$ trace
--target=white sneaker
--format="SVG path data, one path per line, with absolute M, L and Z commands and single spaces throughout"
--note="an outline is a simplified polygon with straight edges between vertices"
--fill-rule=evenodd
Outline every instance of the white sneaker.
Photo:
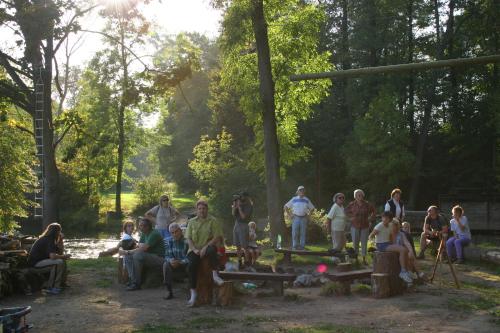
M 221 277 L 217 275 L 218 276 L 213 276 L 213 280 L 216 285 L 221 286 L 224 284 L 224 281 Z
M 408 276 L 408 272 L 404 272 L 402 270 L 399 274 L 399 277 L 403 280 L 408 283 L 412 283 L 413 281 L 409 275 Z
M 196 302 L 196 300 L 189 300 L 187 304 L 187 307 L 194 307 L 194 306 Z

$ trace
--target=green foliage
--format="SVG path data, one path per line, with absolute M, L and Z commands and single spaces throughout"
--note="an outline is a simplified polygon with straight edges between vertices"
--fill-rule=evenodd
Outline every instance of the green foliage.
M 32 170 L 35 164 L 33 152 L 30 148 L 33 143 L 29 136 L 15 128 L 15 123 L 11 122 L 0 121 L 0 193 L 0 232 L 11 232 L 17 225 L 14 218 L 25 217 L 28 215 L 28 210 L 33 203 L 26 197 L 33 192 L 36 178 Z M 8 107 L 4 103 L 1 107 Z
M 342 284 L 338 282 L 333 281 L 325 284 L 321 287 L 320 295 L 325 296 L 336 296 L 341 295 L 343 289 Z
M 349 175 L 354 182 L 369 193 L 389 193 L 391 189 L 406 181 L 411 175 L 411 168 L 414 163 L 414 155 L 409 151 L 410 139 L 408 130 L 404 122 L 403 116 L 397 108 L 396 96 L 386 89 L 381 91 L 371 104 L 368 112 L 355 122 L 354 130 L 350 140 L 345 144 L 344 154 Z
M 329 52 L 317 52 L 319 30 L 325 18 L 322 12 L 314 5 L 305 4 L 300 1 L 289 0 L 287 1 L 267 1 L 265 8 L 268 24 L 269 41 L 275 89 L 275 99 L 278 137 L 280 145 L 280 155 L 281 163 L 284 167 L 291 166 L 296 162 L 307 157 L 309 150 L 305 147 L 297 145 L 298 141 L 297 123 L 301 120 L 308 119 L 312 113 L 312 105 L 318 103 L 326 96 L 330 81 L 325 80 L 291 83 L 287 76 L 299 72 L 311 72 L 332 70 L 328 62 Z M 248 167 L 262 174 L 264 169 L 262 156 L 263 148 L 262 108 L 260 101 L 257 66 L 257 55 L 252 49 L 255 42 L 250 17 L 251 6 L 249 1 L 239 1 L 231 3 L 224 16 L 222 42 L 223 51 L 221 77 L 221 84 L 226 91 L 235 91 L 239 97 L 239 106 L 246 119 L 246 123 L 252 127 L 255 135 L 255 144 L 249 148 L 250 153 Z
M 141 207 L 151 207 L 159 204 L 159 199 L 161 195 L 168 194 L 171 198 L 176 192 L 176 185 L 173 183 L 167 183 L 165 179 L 159 174 L 155 174 L 153 175 L 136 180 L 133 184 L 134 191 L 138 198 L 138 205 Z

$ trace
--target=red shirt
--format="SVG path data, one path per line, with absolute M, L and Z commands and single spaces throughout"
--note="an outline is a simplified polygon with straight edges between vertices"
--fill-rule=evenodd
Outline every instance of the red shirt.
M 364 229 L 369 227 L 369 221 L 375 218 L 376 211 L 373 205 L 368 202 L 363 200 L 359 203 L 355 200 L 348 204 L 348 205 L 345 209 L 345 214 L 350 218 L 352 223 L 352 227 L 360 229 Z

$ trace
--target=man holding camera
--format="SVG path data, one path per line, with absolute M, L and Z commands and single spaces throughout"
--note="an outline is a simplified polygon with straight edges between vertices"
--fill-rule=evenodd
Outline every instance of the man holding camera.
M 249 260 L 248 256 L 245 250 L 247 249 L 249 240 L 249 230 L 248 223 L 251 219 L 253 210 L 253 204 L 247 192 L 243 192 L 240 194 L 233 195 L 232 214 L 235 218 L 235 224 L 233 230 L 233 242 L 237 249 L 237 258 L 241 268 L 242 264 L 242 257 L 245 256 L 245 262 L 248 262 Z
M 448 225 L 444 217 L 440 214 L 437 206 L 430 206 L 427 211 L 427 215 L 424 222 L 423 231 L 421 235 L 421 239 L 420 244 L 421 247 L 419 255 L 416 257 L 419 259 L 425 259 L 425 250 L 430 243 L 434 242 L 437 247 L 442 237 L 446 242 L 448 230 Z

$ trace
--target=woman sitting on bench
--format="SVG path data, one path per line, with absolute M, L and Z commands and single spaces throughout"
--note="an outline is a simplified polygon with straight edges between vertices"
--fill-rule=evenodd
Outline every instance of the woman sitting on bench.
M 383 251 L 396 252 L 399 254 L 399 262 L 401 267 L 401 271 L 399 277 L 408 283 L 412 283 L 412 279 L 407 271 L 407 267 L 406 258 L 408 251 L 405 247 L 395 244 L 391 242 L 391 226 L 389 225 L 393 218 L 393 214 L 389 211 L 382 213 L 382 222 L 377 224 L 372 232 L 369 237 L 371 239 L 375 237 L 376 246 L 377 250 L 383 252 Z

